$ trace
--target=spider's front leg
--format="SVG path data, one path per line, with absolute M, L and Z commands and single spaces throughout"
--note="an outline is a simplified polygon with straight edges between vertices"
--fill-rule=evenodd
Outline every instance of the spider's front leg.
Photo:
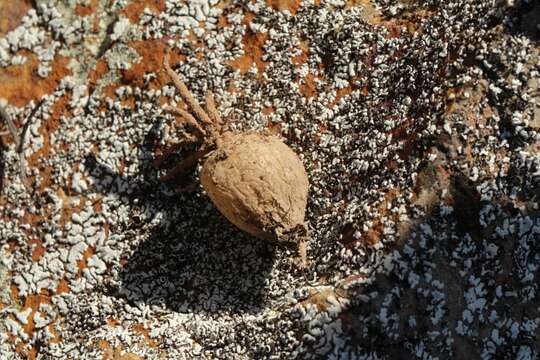
M 204 142 L 206 135 L 205 131 L 203 130 L 191 115 L 182 109 L 167 106 L 165 109 L 166 111 L 175 115 L 179 115 L 184 123 L 185 122 L 188 126 L 194 130 L 194 134 L 184 133 L 184 139 L 169 145 L 163 150 L 163 152 L 154 159 L 153 163 L 155 168 L 161 168 L 161 165 L 174 155 L 181 151 L 183 147 L 187 144 L 199 142 Z
M 172 181 L 176 183 L 176 180 L 184 180 L 179 176 L 181 175 L 191 168 L 195 167 L 200 159 L 210 151 L 205 148 L 188 155 L 176 165 L 170 169 L 158 179 L 162 182 L 167 182 Z M 185 144 L 185 142 L 170 145 L 163 151 L 165 152 L 154 159 L 154 166 L 159 169 L 165 168 L 163 165 L 166 160 L 170 159 L 173 155 L 178 154 Z M 174 191 L 181 192 L 190 192 L 195 190 L 197 184 L 194 182 L 190 182 L 186 185 L 186 181 L 183 181 L 183 185 L 177 186 Z M 197 140 L 194 136 L 191 140 Z
M 207 149 L 203 149 L 189 155 L 182 161 L 171 169 L 167 173 L 160 177 L 160 181 L 168 181 L 174 178 L 183 173 L 190 168 L 194 167 L 200 159 L 206 155 L 210 151 Z

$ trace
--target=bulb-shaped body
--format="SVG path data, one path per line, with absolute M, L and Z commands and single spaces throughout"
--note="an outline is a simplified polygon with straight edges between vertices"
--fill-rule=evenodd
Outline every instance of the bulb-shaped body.
M 301 161 L 291 148 L 275 136 L 252 133 L 229 133 L 220 140 L 217 149 L 210 154 L 204 162 L 200 174 L 200 180 L 209 197 L 221 213 L 232 223 L 247 233 L 263 239 L 280 242 L 294 242 L 294 233 L 305 232 L 306 228 L 304 224 L 309 184 L 307 174 Z

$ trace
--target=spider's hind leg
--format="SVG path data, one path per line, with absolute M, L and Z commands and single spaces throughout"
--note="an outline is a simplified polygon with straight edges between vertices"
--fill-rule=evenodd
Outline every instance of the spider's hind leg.
M 166 182 L 173 186 L 176 192 L 191 192 L 197 189 L 197 183 L 190 173 L 186 173 L 190 169 L 195 167 L 201 158 L 208 153 L 208 150 L 199 150 L 188 155 L 176 165 L 170 169 L 158 179 L 162 182 Z M 175 154 L 173 149 L 173 153 L 164 156 L 168 158 Z M 186 172 L 185 176 L 182 175 Z M 173 148 L 176 145 L 172 145 Z

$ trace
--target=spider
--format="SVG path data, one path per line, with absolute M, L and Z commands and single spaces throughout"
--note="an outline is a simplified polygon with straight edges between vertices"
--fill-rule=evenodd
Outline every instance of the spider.
M 199 148 L 161 177 L 161 181 L 168 181 L 177 177 L 202 161 L 202 165 L 199 176 L 202 186 L 219 211 L 232 223 L 244 231 L 256 237 L 292 247 L 298 252 L 302 268 L 307 266 L 306 249 L 308 230 L 304 220 L 307 203 L 309 182 L 307 174 L 301 161 L 294 151 L 276 136 L 264 133 L 230 131 L 219 115 L 211 91 L 206 94 L 206 112 L 199 104 L 184 83 L 171 67 L 169 63 L 169 51 L 164 57 L 164 67 L 191 113 L 181 107 L 166 107 L 167 111 L 182 118 L 193 131 L 193 135 L 200 144 Z M 160 169 L 166 160 L 179 151 L 180 144 L 173 144 L 155 159 L 154 165 Z

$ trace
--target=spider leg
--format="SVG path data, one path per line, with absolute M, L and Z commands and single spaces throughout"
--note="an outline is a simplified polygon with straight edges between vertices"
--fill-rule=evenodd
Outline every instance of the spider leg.
M 205 150 L 200 150 L 188 156 L 181 162 L 170 170 L 167 173 L 160 177 L 160 181 L 167 181 L 172 179 L 184 172 L 188 169 L 196 165 L 199 159 L 208 153 L 208 149 L 203 149 Z
M 179 91 L 181 96 L 200 121 L 206 125 L 212 127 L 212 121 L 208 115 L 199 104 L 194 97 L 185 84 L 170 66 L 169 61 L 170 55 L 168 50 L 164 58 L 164 66 L 167 73 L 172 80 L 176 87 Z
M 218 127 L 222 124 L 222 120 L 216 107 L 214 98 L 213 93 L 209 91 L 206 95 L 205 100 L 206 104 L 207 112 L 209 116 L 214 123 Z
M 184 121 L 196 130 L 196 134 L 195 135 L 201 140 L 203 140 L 206 135 L 205 131 L 196 120 L 193 116 L 186 111 L 184 109 L 169 106 L 165 107 L 166 111 L 171 113 L 182 117 Z

